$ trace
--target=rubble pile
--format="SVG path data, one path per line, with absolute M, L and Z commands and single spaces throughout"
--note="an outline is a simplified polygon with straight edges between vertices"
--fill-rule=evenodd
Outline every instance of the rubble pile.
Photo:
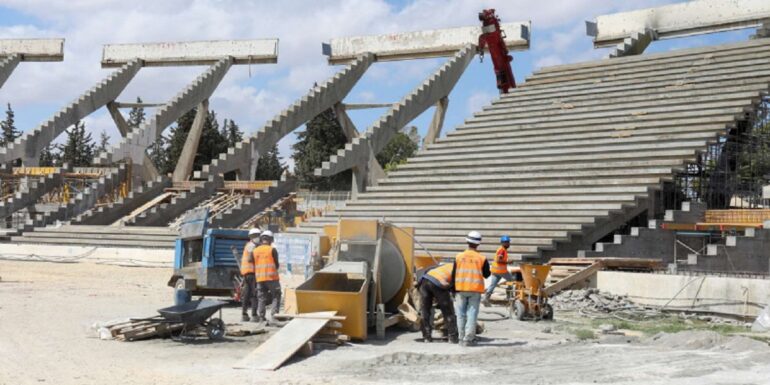
M 580 310 L 604 313 L 609 313 L 618 311 L 639 310 L 645 310 L 642 306 L 638 305 L 633 302 L 625 295 L 614 295 L 607 293 L 602 293 L 598 289 L 590 289 L 566 290 L 550 298 L 549 301 L 555 310 L 568 311 Z

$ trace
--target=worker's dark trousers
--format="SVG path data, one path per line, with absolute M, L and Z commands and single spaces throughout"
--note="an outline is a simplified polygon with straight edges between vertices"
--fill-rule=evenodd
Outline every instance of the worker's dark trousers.
M 419 289 L 421 296 L 421 315 L 423 320 L 421 328 L 422 332 L 424 338 L 430 338 L 433 327 L 433 300 L 435 299 L 444 319 L 444 324 L 447 329 L 447 334 L 451 341 L 456 341 L 458 337 L 457 323 L 454 311 L 453 303 L 448 289 L 444 289 L 427 279 L 423 279 Z
M 244 285 L 242 287 L 241 297 L 242 307 L 242 314 L 246 315 L 248 309 L 251 305 L 251 315 L 256 317 L 258 304 L 257 291 L 257 287 L 255 278 L 255 274 L 248 274 L 243 277 L 244 281 Z
M 270 316 L 274 315 L 279 311 L 281 300 L 281 289 L 279 280 L 267 281 L 257 283 L 258 296 L 259 300 L 258 309 L 258 314 L 260 318 L 265 319 L 267 305 L 270 304 Z

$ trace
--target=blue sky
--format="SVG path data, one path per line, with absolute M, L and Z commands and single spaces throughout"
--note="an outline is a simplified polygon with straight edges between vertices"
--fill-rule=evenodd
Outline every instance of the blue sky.
M 546 2 L 519 1 L 437 0 L 330 0 L 321 2 L 309 0 L 261 1 L 195 0 L 135 1 L 97 0 L 0 0 L 0 38 L 65 37 L 65 61 L 61 63 L 22 63 L 0 91 L 0 104 L 11 103 L 16 113 L 18 128 L 29 131 L 106 76 L 110 71 L 98 67 L 102 44 L 134 42 L 261 38 L 276 37 L 280 39 L 280 55 L 278 64 L 234 67 L 211 99 L 211 107 L 221 119 L 232 118 L 247 132 L 253 132 L 307 91 L 314 82 L 322 82 L 340 68 L 327 65 L 319 45 L 331 37 L 394 32 L 477 24 L 477 11 L 487 7 L 496 8 L 503 21 L 532 20 L 532 48 L 528 51 L 514 53 L 514 73 L 520 83 L 535 69 L 549 65 L 600 59 L 607 55 L 608 49 L 595 50 L 584 32 L 584 22 L 598 15 L 677 2 L 669 0 L 639 0 L 634 2 L 605 0 L 554 0 Z M 442 64 L 443 58 L 389 63 L 376 63 L 348 97 L 346 102 L 396 102 Z M 450 96 L 445 132 L 462 122 L 497 96 L 490 60 L 479 63 L 478 58 L 470 66 Z M 203 67 L 143 69 L 118 100 L 127 101 L 140 96 L 146 101 L 159 102 L 170 98 L 202 71 Z M 744 30 L 656 42 L 646 51 L 650 52 L 744 40 L 754 31 Z M 116 141 L 118 134 L 105 110 L 99 111 L 86 119 L 87 128 L 97 137 L 103 129 Z M 350 113 L 360 131 L 368 127 L 385 110 L 369 110 Z M 433 112 L 432 108 L 411 123 L 424 134 Z M 278 144 L 283 156 L 288 156 L 295 136 L 291 135 Z

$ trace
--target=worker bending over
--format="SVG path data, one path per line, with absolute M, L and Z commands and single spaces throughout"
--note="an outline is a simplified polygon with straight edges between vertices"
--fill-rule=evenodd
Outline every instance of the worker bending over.
M 490 269 L 492 277 L 489 285 L 486 290 L 482 303 L 486 306 L 490 306 L 489 300 L 491 295 L 502 278 L 507 282 L 513 282 L 514 279 L 512 275 L 508 270 L 508 249 L 510 246 L 510 236 L 505 235 L 500 238 L 501 245 L 496 252 L 494 260 Z
M 419 280 L 418 285 L 421 296 L 421 312 L 422 318 L 421 331 L 425 342 L 432 342 L 433 316 L 433 301 L 435 299 L 444 319 L 444 323 L 447 329 L 448 338 L 450 343 L 458 343 L 458 333 L 456 319 L 450 294 L 450 290 L 452 286 L 452 278 L 453 264 L 444 264 L 432 268 L 425 273 Z
M 255 264 L 255 278 L 257 283 L 258 299 L 258 313 L 259 321 L 265 321 L 269 324 L 278 324 L 273 317 L 279 310 L 281 298 L 281 291 L 278 271 L 279 267 L 278 252 L 272 245 L 273 239 L 273 233 L 267 229 L 260 236 L 261 241 L 259 246 L 255 248 L 253 252 Z M 266 305 L 270 303 L 270 310 L 266 319 Z
M 243 283 L 241 291 L 242 313 L 242 321 L 247 321 L 258 322 L 257 310 L 258 302 L 255 274 L 255 260 L 253 252 L 260 243 L 261 230 L 257 228 L 251 228 L 248 233 L 249 240 L 244 247 L 241 260 L 240 269 L 241 275 L 243 279 Z M 251 320 L 249 317 L 247 311 L 251 304 Z
M 490 276 L 489 262 L 476 250 L 481 243 L 482 237 L 478 231 L 472 231 L 466 236 L 467 250 L 456 255 L 452 273 L 452 280 L 456 294 L 455 299 L 455 310 L 457 317 L 457 324 L 460 346 L 472 346 L 476 344 L 476 325 L 481 297 L 484 292 L 484 279 Z

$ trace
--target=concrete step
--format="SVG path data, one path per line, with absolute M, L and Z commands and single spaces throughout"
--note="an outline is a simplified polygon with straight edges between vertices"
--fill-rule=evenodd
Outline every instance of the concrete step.
M 604 74 L 613 69 L 619 69 L 623 68 L 634 69 L 641 63 L 646 63 L 659 66 L 690 60 L 708 60 L 723 57 L 731 57 L 743 54 L 761 52 L 761 47 L 766 46 L 768 42 L 758 41 L 746 41 L 738 43 L 732 43 L 693 48 L 634 56 L 630 56 L 608 60 L 590 61 L 551 66 L 538 69 L 530 77 L 557 79 L 561 77 L 595 73 Z
M 507 210 L 528 211 L 551 210 L 620 210 L 628 200 L 621 200 L 611 203 L 592 197 L 590 199 L 596 199 L 600 202 L 579 202 L 575 201 L 565 202 L 524 203 L 496 202 L 489 202 L 485 200 L 479 200 L 482 202 L 468 202 L 462 201 L 454 204 L 446 202 L 426 202 L 418 201 L 411 204 L 395 203 L 382 201 L 378 202 L 367 202 L 351 201 L 343 208 L 336 211 L 346 214 L 351 211 L 383 212 L 386 217 L 390 211 L 413 211 L 417 210 L 426 211 L 425 215 L 432 215 L 432 211 L 459 210 Z
M 375 209 L 368 211 L 343 207 L 334 212 L 328 214 L 324 217 L 336 218 L 342 217 L 351 218 L 366 218 L 394 220 L 406 217 L 419 218 L 424 218 L 428 221 L 445 221 L 449 222 L 470 220 L 479 223 L 479 217 L 494 222 L 539 223 L 583 223 L 586 217 L 598 217 L 608 215 L 608 209 L 559 209 L 555 210 L 541 209 L 534 211 L 529 210 L 517 211 L 504 211 L 492 209 L 484 211 L 480 210 L 449 210 L 429 211 L 429 215 L 425 215 L 427 211 L 420 209 L 415 210 L 379 211 Z
M 498 218 L 492 218 L 491 222 L 481 223 L 477 220 L 466 219 L 465 222 L 458 220 L 440 222 L 433 218 L 421 218 L 425 221 L 412 220 L 401 217 L 386 218 L 386 220 L 402 227 L 414 227 L 423 230 L 468 230 L 465 232 L 472 230 L 497 230 L 501 231 L 530 230 L 571 231 L 580 230 L 584 224 L 590 224 L 594 222 L 592 217 L 578 217 L 583 222 L 567 223 L 536 223 L 528 222 L 518 223 L 514 220 Z M 338 219 L 334 218 L 325 218 L 325 220 L 313 220 L 303 223 L 303 227 L 315 227 L 317 228 L 338 223 Z M 369 218 L 365 219 L 380 219 L 382 218 Z
M 622 193 L 631 194 L 646 194 L 648 190 L 656 186 L 651 184 L 649 185 L 633 185 L 598 187 L 584 187 L 574 186 L 557 188 L 524 189 L 506 188 L 502 189 L 480 188 L 476 190 L 425 191 L 393 192 L 372 192 L 368 191 L 360 194 L 358 199 L 368 200 L 372 199 L 389 198 L 435 198 L 443 197 L 452 198 L 475 197 L 509 197 L 513 200 L 517 200 L 519 196 L 544 195 L 553 195 L 558 196 L 562 195 L 573 196 L 578 195 Z
M 687 140 L 683 139 L 679 140 L 653 141 L 645 143 L 614 143 L 610 145 L 599 143 L 592 145 L 587 145 L 563 148 L 559 147 L 539 146 L 535 149 L 522 149 L 505 155 L 492 151 L 479 151 L 462 155 L 462 158 L 458 160 L 458 156 L 450 154 L 438 154 L 426 153 L 409 159 L 408 163 L 399 167 L 403 169 L 415 168 L 425 164 L 438 163 L 451 166 L 463 162 L 471 163 L 477 160 L 481 160 L 490 165 L 511 163 L 520 158 L 534 159 L 544 156 L 552 156 L 555 160 L 564 156 L 584 154 L 598 154 L 596 157 L 619 152 L 626 154 L 637 152 L 643 152 L 654 154 L 658 151 L 663 151 L 675 149 L 695 149 L 704 147 L 709 139 L 716 143 L 717 135 L 709 135 L 709 136 Z
M 171 249 L 169 253 L 173 253 L 174 242 L 168 241 L 144 241 L 138 242 L 135 240 L 125 241 L 94 239 L 87 239 L 51 238 L 34 238 L 22 236 L 20 237 L 11 237 L 11 243 L 40 244 L 65 245 L 65 244 L 74 245 L 103 246 L 101 247 L 127 247 L 150 248 L 166 248 Z M 169 254 L 170 258 L 173 255 Z
M 509 151 L 532 149 L 535 144 L 539 149 L 552 148 L 560 148 L 565 149 L 595 145 L 601 145 L 609 147 L 620 145 L 660 143 L 684 140 L 707 140 L 714 139 L 726 132 L 726 125 L 719 125 L 707 128 L 695 127 L 690 130 L 678 130 L 673 132 L 668 129 L 619 131 L 583 134 L 557 136 L 546 141 L 533 140 L 529 143 L 527 138 L 514 137 L 502 140 L 481 140 L 477 141 L 472 140 L 465 144 L 461 141 L 437 143 L 426 149 L 420 151 L 412 158 L 417 159 L 425 156 L 472 154 L 486 151 L 499 154 L 501 149 Z
M 153 242 L 174 242 L 178 235 L 143 235 L 121 234 L 98 234 L 98 236 L 92 237 L 90 239 L 106 240 L 131 241 L 143 243 L 148 241 Z M 35 231 L 24 233 L 24 238 L 29 239 L 35 238 L 36 239 L 68 239 L 70 240 L 75 239 L 80 240 L 89 238 L 80 233 L 50 232 L 39 232 Z
M 261 192 L 257 193 L 245 198 L 240 199 L 234 207 L 223 212 L 217 213 L 210 218 L 211 225 L 215 227 L 239 227 L 254 216 L 268 208 L 278 201 L 291 193 L 296 188 L 296 179 L 292 178 L 287 179 L 283 179 Z
M 586 168 L 576 168 L 564 166 L 564 171 L 560 172 L 550 165 L 542 165 L 525 169 L 518 167 L 497 167 L 489 169 L 489 174 L 471 173 L 460 170 L 438 170 L 434 173 L 423 171 L 392 171 L 387 179 L 380 180 L 378 185 L 383 186 L 423 184 L 427 185 L 433 184 L 476 183 L 492 183 L 501 181 L 514 182 L 532 181 L 537 182 L 544 181 L 555 181 L 561 179 L 573 181 L 583 180 L 601 183 L 605 180 L 621 177 L 656 178 L 668 179 L 672 169 L 679 167 L 684 163 L 680 160 L 670 160 L 656 161 L 649 167 L 637 163 L 625 162 L 617 162 L 613 164 L 583 163 Z
M 430 191 L 434 192 L 451 191 L 510 190 L 543 187 L 541 188 L 573 187 L 646 186 L 660 184 L 661 177 L 639 177 L 617 178 L 587 179 L 562 179 L 531 181 L 527 180 L 515 181 L 507 181 L 506 176 L 500 176 L 496 181 L 474 182 L 457 182 L 449 184 L 437 182 L 421 184 L 401 184 L 393 182 L 367 187 L 366 193 L 416 192 L 423 192 Z
M 47 233 L 51 233 L 58 234 L 62 233 L 67 234 L 94 235 L 143 235 L 162 236 L 175 237 L 179 234 L 175 229 L 161 227 L 119 226 L 103 226 L 81 225 L 67 225 L 69 226 L 49 227 L 44 227 L 35 230 L 34 234 Z

